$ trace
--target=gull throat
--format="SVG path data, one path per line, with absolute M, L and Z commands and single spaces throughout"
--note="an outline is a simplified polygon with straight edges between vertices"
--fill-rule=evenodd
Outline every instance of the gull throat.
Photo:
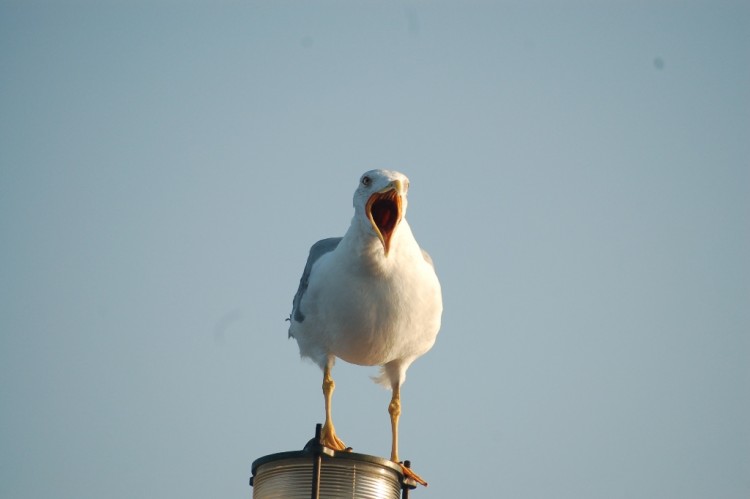
M 373 194 L 368 200 L 366 206 L 366 213 L 371 224 L 382 244 L 384 249 L 385 255 L 388 256 L 392 237 L 396 229 L 402 218 L 402 200 L 401 196 L 396 189 L 390 189 L 386 191 Z

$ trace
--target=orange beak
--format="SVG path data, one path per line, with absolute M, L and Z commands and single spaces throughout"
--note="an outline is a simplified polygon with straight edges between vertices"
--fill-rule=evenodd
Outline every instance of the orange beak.
M 403 216 L 403 202 L 404 186 L 401 180 L 394 180 L 384 189 L 370 196 L 365 207 L 366 212 L 369 219 L 384 248 L 385 256 L 388 256 L 392 237 Z

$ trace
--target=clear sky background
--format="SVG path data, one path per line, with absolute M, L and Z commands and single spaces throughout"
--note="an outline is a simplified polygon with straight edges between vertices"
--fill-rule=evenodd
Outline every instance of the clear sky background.
M 250 464 L 262 455 L 301 448 L 324 417 L 320 370 L 298 358 L 297 344 L 287 338 L 287 318 L 310 244 L 323 237 L 343 235 L 352 216 L 351 198 L 361 172 L 371 168 L 398 169 L 412 179 L 408 218 L 418 240 L 435 259 L 444 293 L 443 327 L 433 350 L 413 364 L 403 390 L 402 453 L 431 484 L 415 497 L 746 499 L 750 492 L 750 2 L 645 2 L 42 2 L 0 1 L 0 493 L 3 498 L 249 498 Z M 377 370 L 337 363 L 334 418 L 342 438 L 359 453 L 389 455 L 388 393 L 368 379 Z

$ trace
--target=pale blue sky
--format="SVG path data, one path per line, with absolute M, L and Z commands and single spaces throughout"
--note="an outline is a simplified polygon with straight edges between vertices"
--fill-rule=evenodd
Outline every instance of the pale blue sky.
M 444 323 L 435 348 L 412 366 L 404 386 L 401 453 L 432 484 L 415 497 L 742 499 L 750 496 L 750 171 L 750 3 L 746 2 L 73 2 L 0 2 L 0 496 L 4 498 L 249 498 L 250 463 L 265 454 L 301 448 L 323 417 L 321 374 L 286 337 L 287 316 L 309 246 L 317 239 L 343 234 L 352 215 L 351 198 L 361 172 L 375 167 L 401 170 L 412 178 L 408 218 L 418 240 L 434 257 L 444 290 Z M 389 454 L 388 392 L 368 380 L 375 369 L 336 364 L 335 422 L 342 437 L 360 453 Z

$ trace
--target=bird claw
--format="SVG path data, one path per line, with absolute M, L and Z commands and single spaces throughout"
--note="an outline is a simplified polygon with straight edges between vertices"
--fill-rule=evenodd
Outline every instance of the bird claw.
M 428 483 L 408 467 L 404 465 L 404 463 L 400 463 L 405 478 L 408 478 L 413 480 L 425 487 L 427 487 Z
M 324 446 L 337 451 L 350 451 L 353 449 L 351 447 L 347 447 L 344 442 L 339 439 L 334 430 L 332 426 L 330 427 L 324 426 L 321 433 L 320 443 Z

